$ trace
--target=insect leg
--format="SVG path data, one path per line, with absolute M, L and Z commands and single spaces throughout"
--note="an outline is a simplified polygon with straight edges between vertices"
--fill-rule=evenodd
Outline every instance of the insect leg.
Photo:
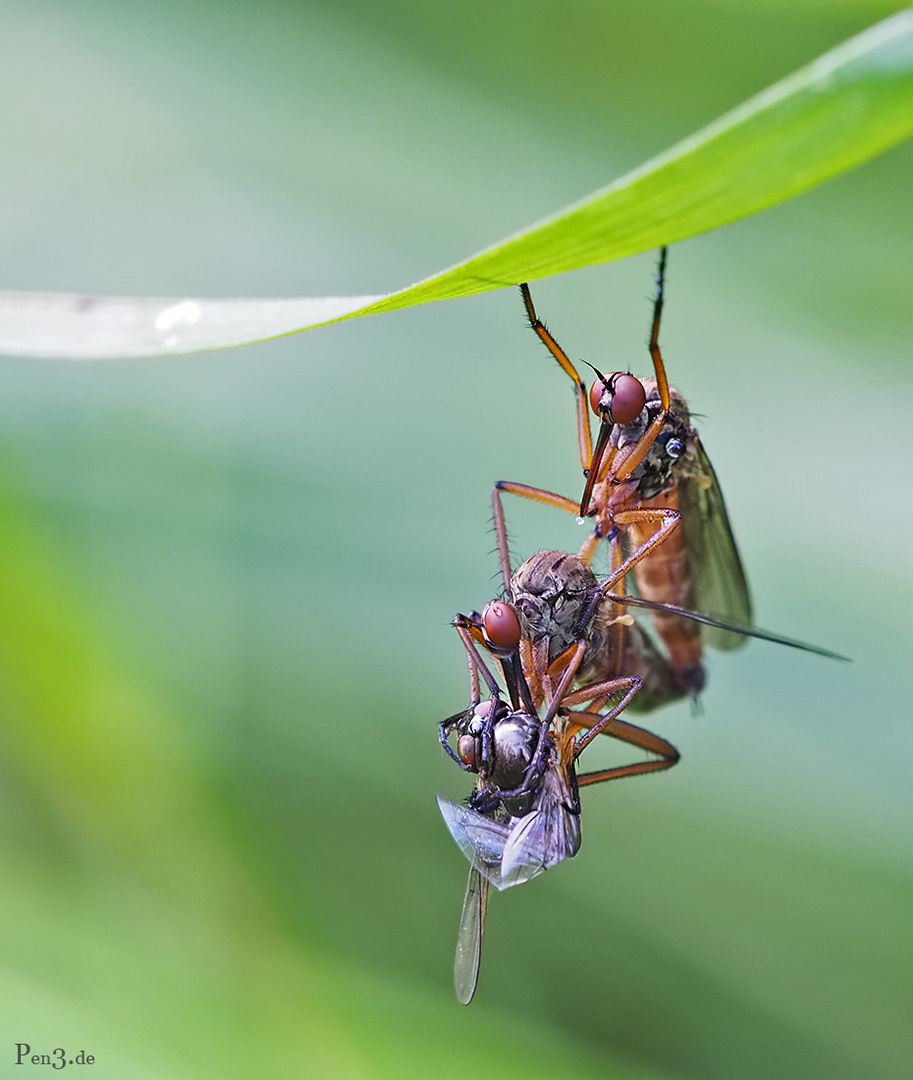
M 508 600 L 512 602 L 511 578 L 512 574 L 505 519 L 499 488 L 496 483 L 492 493 L 493 519 L 500 567 L 505 594 Z
M 575 758 L 587 744 L 594 730 L 599 727 L 599 732 L 658 755 L 658 759 L 638 762 L 583 774 L 578 776 L 578 785 L 582 786 L 634 775 L 641 775 L 670 768 L 680 760 L 680 755 L 674 746 L 666 740 L 647 730 L 617 718 L 617 708 L 604 717 L 588 712 L 572 712 L 569 717 L 572 722 L 584 724 L 598 718 L 597 723 L 588 729 L 583 738 L 578 740 L 575 752 Z
M 477 765 L 479 773 L 483 772 L 491 758 L 492 748 L 492 733 L 501 700 L 501 689 L 478 652 L 469 629 L 470 623 L 465 617 L 457 615 L 453 624 L 461 638 L 466 651 L 469 670 L 471 700 L 469 708 L 439 724 L 439 737 L 442 745 L 450 757 L 458 763 L 463 770 L 467 772 L 467 767 L 453 750 L 449 743 L 449 735 L 460 728 L 460 721 L 471 718 L 481 700 L 479 680 L 480 672 L 488 688 L 491 696 L 487 717 L 481 732 L 482 749 L 481 760 Z
M 561 510 L 579 517 L 579 506 L 572 500 L 563 496 L 527 485 L 513 482 L 499 481 L 495 485 L 493 501 L 497 500 L 498 508 L 495 512 L 496 532 L 498 512 L 503 522 L 503 509 L 500 502 L 500 492 L 507 492 Z M 597 547 L 600 536 L 598 532 L 594 532 L 586 541 L 580 551 L 579 558 L 589 565 Z M 509 564 L 502 559 L 501 565 L 502 575 Z
M 623 579 L 633 568 L 638 563 L 667 538 L 670 533 L 680 523 L 681 513 L 677 509 L 660 507 L 648 509 L 634 509 L 619 511 L 614 515 L 614 524 L 624 526 L 638 522 L 655 523 L 658 518 L 661 526 L 653 535 L 649 537 L 615 569 L 605 581 L 601 583 L 600 588 L 603 594 L 612 590 L 615 584 Z
M 536 314 L 528 285 L 525 283 L 520 286 L 530 326 L 539 337 L 565 372 L 574 381 L 577 412 L 578 442 L 581 461 L 584 473 L 590 468 L 592 460 L 592 441 L 588 409 L 587 391 L 585 386 L 571 361 Z
M 612 463 L 613 478 L 617 481 L 625 480 L 641 462 L 649 451 L 664 425 L 670 406 L 670 395 L 669 386 L 659 343 L 659 334 L 664 298 L 665 270 L 667 255 L 667 247 L 661 247 L 656 282 L 656 291 L 650 340 L 648 345 L 652 360 L 660 399 L 661 409 L 641 439 L 621 458 Z
M 563 496 L 527 485 L 513 482 L 499 481 L 495 483 L 495 494 L 505 491 L 564 511 L 578 516 L 578 505 L 572 500 Z
M 638 676 L 627 676 L 586 688 L 565 698 L 563 705 L 573 705 L 584 701 L 603 702 L 608 698 L 622 693 L 621 699 L 604 714 L 597 711 L 588 711 L 570 714 L 572 722 L 581 728 L 587 728 L 576 740 L 574 754 L 575 760 L 589 743 L 619 716 L 641 689 L 644 681 Z M 587 722 L 581 723 L 575 717 L 585 717 Z
M 668 412 L 670 405 L 669 387 L 659 344 L 659 331 L 664 298 L 665 271 L 667 256 L 667 246 L 663 246 L 660 250 L 660 257 L 657 272 L 653 319 L 649 346 L 662 407 L 664 413 Z

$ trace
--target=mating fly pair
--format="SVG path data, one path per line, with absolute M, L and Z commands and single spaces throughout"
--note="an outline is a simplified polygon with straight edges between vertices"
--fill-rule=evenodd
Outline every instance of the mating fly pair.
M 520 286 L 530 325 L 574 384 L 577 408 L 578 447 L 586 481 L 580 502 L 524 484 L 500 482 L 496 488 L 594 520 L 595 526 L 578 554 L 589 565 L 602 538 L 609 545 L 609 577 L 605 592 L 624 593 L 626 573 L 632 571 L 639 596 L 655 605 L 651 615 L 680 691 L 695 697 L 703 687 L 702 640 L 722 650 L 738 647 L 745 637 L 717 625 L 705 625 L 677 609 L 713 615 L 713 621 L 740 629 L 750 626 L 752 614 L 749 591 L 719 485 L 682 396 L 669 385 L 659 343 L 667 249 L 660 252 L 649 346 L 654 377 L 641 380 L 626 372 L 597 376 L 589 391 L 565 352 L 538 317 L 527 285 Z M 588 404 L 600 421 L 595 444 L 590 426 Z M 616 606 L 615 617 L 624 616 L 623 608 Z
M 681 395 L 669 387 L 658 342 L 667 255 L 661 250 L 650 342 L 655 377 L 641 381 L 628 373 L 598 374 L 589 395 L 571 362 L 537 316 L 527 286 L 520 286 L 531 326 L 576 385 L 578 441 L 586 482 L 581 503 L 528 485 L 498 482 L 493 493 L 494 520 L 505 600 L 491 602 L 481 615 L 458 616 L 455 623 L 469 657 L 470 707 L 441 724 L 441 742 L 462 768 L 478 774 L 477 786 L 465 807 L 439 796 L 441 813 L 471 867 L 457 945 L 455 981 L 459 1001 L 469 1003 L 477 981 L 489 881 L 500 889 L 520 884 L 577 852 L 580 842 L 578 787 L 672 767 L 679 758 L 674 746 L 658 736 L 618 718 L 624 708 L 643 712 L 690 694 L 694 700 L 703 686 L 702 637 L 718 648 L 734 648 L 750 635 L 834 655 L 748 626 L 752 614 L 748 589 L 719 488 Z M 533 556 L 512 574 L 501 495 L 507 491 L 596 521 L 578 556 L 546 551 Z M 576 776 L 576 763 L 583 750 L 601 732 L 656 755 L 651 759 Z M 658 647 L 626 611 L 630 605 L 649 608 L 661 643 Z M 609 545 L 609 576 L 600 583 L 589 566 L 601 539 Z M 510 704 L 479 653 L 481 645 L 499 664 Z M 593 444 L 586 402 L 601 421 Z M 634 576 L 639 596 L 624 596 L 626 575 Z M 491 696 L 481 701 L 481 679 Z
M 598 371 L 589 392 L 568 357 L 536 313 L 527 284 L 520 286 L 530 326 L 574 383 L 579 451 L 586 482 L 580 502 L 530 485 L 501 481 L 494 485 L 493 507 L 503 577 L 510 575 L 500 492 L 508 492 L 596 522 L 577 557 L 588 568 L 602 539 L 609 547 L 609 575 L 600 583 L 595 618 L 587 633 L 589 644 L 578 678 L 599 681 L 632 672 L 644 678 L 644 687 L 630 708 L 644 712 L 688 694 L 695 701 L 705 683 L 703 644 L 727 651 L 738 647 L 751 636 L 839 659 L 839 654 L 753 627 L 750 593 L 717 478 L 681 394 L 669 386 L 658 338 L 664 301 L 667 249 L 660 249 L 649 348 L 655 374 L 642 380 L 624 371 L 605 376 Z M 525 606 L 531 593 L 553 594 L 552 605 L 566 603 L 580 569 L 558 553 L 545 552 L 528 560 L 516 574 L 515 589 L 529 636 L 554 650 L 554 621 L 532 616 Z M 648 608 L 662 647 L 658 649 L 625 610 L 630 606 Z M 593 443 L 587 402 L 601 422 Z M 627 575 L 633 576 L 637 595 L 624 595 Z

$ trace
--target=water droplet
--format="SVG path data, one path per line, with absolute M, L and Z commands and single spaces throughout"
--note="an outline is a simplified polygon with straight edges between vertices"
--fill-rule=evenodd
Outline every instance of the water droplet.
M 167 347 L 171 348 L 181 343 L 182 337 L 181 331 L 197 323 L 203 314 L 199 304 L 192 300 L 183 300 L 164 309 L 157 317 L 154 324 L 156 330 L 164 335 L 163 344 Z

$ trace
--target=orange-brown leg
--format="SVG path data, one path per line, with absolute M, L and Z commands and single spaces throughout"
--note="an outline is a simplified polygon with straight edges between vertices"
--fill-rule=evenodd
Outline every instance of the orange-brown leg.
M 610 446 L 609 441 L 615 424 L 608 419 L 604 419 L 599 430 L 590 468 L 586 472 L 586 480 L 584 490 L 579 503 L 578 512 L 581 517 L 586 516 L 590 510 L 591 497 L 594 489 L 598 483 L 605 479 L 612 467 L 616 451 L 614 447 Z
M 534 755 L 534 760 L 540 760 L 553 722 L 562 704 L 569 697 L 568 691 L 573 682 L 583 657 L 586 647 L 586 641 L 580 641 L 573 648 L 571 658 L 554 693 L 548 700 L 547 711 L 541 723 L 538 743 Z
M 439 739 L 444 751 L 466 772 L 469 767 L 453 749 L 450 743 L 450 736 L 454 731 L 458 730 L 469 714 L 475 711 L 481 700 L 479 676 L 481 672 L 494 702 L 500 700 L 500 690 L 496 681 L 482 659 L 476 648 L 469 630 L 461 623 L 459 615 L 454 621 L 454 625 L 463 643 L 466 653 L 468 665 L 470 690 L 470 702 L 468 708 L 446 719 L 439 724 Z
M 509 568 L 509 560 L 506 556 L 507 550 L 503 508 L 500 498 L 500 492 L 507 492 L 579 516 L 577 504 L 563 496 L 527 485 L 512 482 L 498 481 L 494 487 L 493 497 L 495 528 L 498 539 L 499 556 L 501 560 L 502 577 Z M 585 542 L 578 557 L 589 565 L 596 550 L 601 535 L 595 531 Z M 505 584 L 505 588 L 509 597 L 509 585 Z M 501 535 L 505 538 L 502 547 Z
M 506 528 L 504 522 L 503 506 L 500 497 L 500 492 L 507 492 L 578 516 L 578 507 L 573 501 L 563 496 L 527 485 L 513 482 L 499 481 L 494 485 L 493 498 L 495 529 L 497 538 L 502 577 L 507 573 L 505 580 L 505 591 L 509 597 L 509 558 L 507 554 Z M 592 561 L 600 537 L 597 531 L 586 540 L 578 556 L 588 564 Z
M 581 701 L 589 701 L 596 705 L 597 711 L 588 710 L 583 712 L 568 714 L 571 723 L 588 729 L 577 737 L 574 753 L 575 759 L 596 736 L 604 731 L 621 713 L 630 703 L 643 686 L 643 680 L 637 676 L 626 676 L 608 682 L 585 688 L 564 698 L 561 706 L 566 708 Z M 620 693 L 622 698 L 603 714 L 598 711 L 600 704 Z M 585 722 L 581 722 L 579 718 L 585 718 Z
M 493 495 L 494 515 L 501 569 L 506 593 L 510 596 L 510 570 L 503 510 L 499 492 L 504 491 L 580 516 L 585 512 L 589 493 L 600 469 L 599 462 L 592 460 L 591 441 L 585 388 L 571 362 L 554 340 L 536 315 L 527 285 L 521 288 L 532 327 L 568 375 L 574 380 L 582 413 L 578 409 L 578 434 L 581 445 L 581 457 L 588 479 L 584 501 L 579 506 L 566 497 L 525 484 L 501 481 L 496 483 Z M 669 407 L 669 389 L 658 341 L 663 299 L 663 286 L 666 251 L 663 247 L 657 278 L 657 294 L 650 343 L 650 349 L 663 408 L 641 440 L 616 464 L 615 479 L 622 479 L 637 466 L 649 450 L 662 427 Z M 666 537 L 674 524 L 664 522 L 660 530 L 613 572 L 606 588 L 613 588 L 636 563 Z M 601 535 L 597 529 L 582 545 L 578 558 L 590 565 Z M 618 511 L 614 519 L 617 524 L 626 524 L 625 511 Z M 607 443 L 609 429 L 600 432 L 600 446 Z M 631 521 L 648 519 L 634 517 Z
M 639 775 L 671 768 L 680 760 L 680 755 L 674 746 L 666 740 L 644 729 L 621 720 L 616 717 L 600 726 L 601 733 L 638 747 L 650 753 L 659 755 L 657 759 L 638 762 L 583 774 L 578 776 L 578 785 L 583 786 L 634 775 Z M 587 721 L 591 718 L 596 719 L 599 714 L 583 713 L 570 713 L 571 722 Z M 578 740 L 575 749 L 575 760 L 588 741 L 588 736 L 593 730 L 592 726 L 583 738 Z
M 511 580 L 512 574 L 505 518 L 497 483 L 492 492 L 493 520 L 500 567 L 505 595 L 509 601 L 513 601 L 511 586 Z
M 543 687 L 541 675 L 534 655 L 532 642 L 525 638 L 521 638 L 519 645 L 519 651 L 521 667 L 530 690 L 533 701 L 537 711 L 545 697 L 545 688 Z
M 499 481 L 495 485 L 495 492 L 508 492 L 530 500 L 538 502 L 577 515 L 578 509 L 576 503 L 563 496 L 527 485 L 513 482 Z
M 600 587 L 604 593 L 610 592 L 633 568 L 637 564 L 666 539 L 673 529 L 679 524 L 681 517 L 680 511 L 672 508 L 654 508 L 650 509 L 633 509 L 615 512 L 614 519 L 615 525 L 624 526 L 637 522 L 654 523 L 659 519 L 660 527 L 614 569 Z
M 578 552 L 578 556 L 586 565 L 590 566 L 595 555 L 601 535 L 598 529 L 590 534 Z
M 535 310 L 528 285 L 524 283 L 520 287 L 530 325 L 568 376 L 574 381 L 575 389 L 579 452 L 584 473 L 589 470 L 592 460 L 592 441 L 588 409 L 588 398 L 586 386 L 580 378 L 573 364 L 538 317 Z
M 586 642 L 581 639 L 573 648 L 571 660 L 564 672 L 557 689 L 552 697 L 548 701 L 548 708 L 543 723 L 544 727 L 548 728 L 565 702 L 573 697 L 568 691 L 576 675 L 586 649 Z
M 656 280 L 656 290 L 649 348 L 660 398 L 661 410 L 641 439 L 624 457 L 614 462 L 613 468 L 615 480 L 624 480 L 638 466 L 654 443 L 664 423 L 670 407 L 670 397 L 669 386 L 659 343 L 659 334 L 664 298 L 665 271 L 667 256 L 667 246 L 662 246 L 660 254 Z
M 664 298 L 664 288 L 667 247 L 661 248 L 656 281 L 656 291 L 649 347 L 662 409 L 638 442 L 619 458 L 606 454 L 612 424 L 608 419 L 604 419 L 597 438 L 596 451 L 593 455 L 580 512 L 585 513 L 593 485 L 611 473 L 615 481 L 624 481 L 644 459 L 661 431 L 670 407 L 670 395 L 668 381 L 659 344 L 659 334 Z
M 610 577 L 615 577 L 616 582 L 612 589 L 620 592 L 624 591 L 624 585 L 626 574 L 621 569 L 624 560 L 620 533 L 616 530 L 611 533 L 608 539 L 609 545 L 609 559 Z M 626 634 L 620 628 L 610 636 L 610 666 L 608 670 L 616 672 L 621 671 L 626 649 Z M 632 618 L 621 605 L 612 605 L 612 617 L 615 621 Z
M 469 670 L 471 697 L 471 708 L 480 703 L 481 698 L 480 693 L 479 674 L 480 671 L 492 697 L 499 698 L 501 692 L 497 682 L 481 658 L 469 629 L 459 621 L 459 615 L 453 624 L 464 645 L 466 651 Z
M 660 256 L 657 273 L 653 320 L 649 348 L 653 362 L 654 371 L 663 411 L 668 412 L 670 405 L 670 398 L 668 382 L 659 345 L 659 331 L 664 298 L 665 271 L 668 247 L 664 245 L 660 250 Z
M 602 587 L 605 591 L 613 589 L 637 563 L 665 539 L 680 520 L 680 512 L 671 508 L 618 510 L 613 516 L 614 523 L 623 526 L 636 522 L 653 522 L 660 518 L 660 528 L 613 570 Z M 500 492 L 505 491 L 576 515 L 578 508 L 571 500 L 551 492 L 512 482 L 499 481 L 494 486 L 493 497 L 493 511 L 500 563 L 506 594 L 510 596 L 510 567 L 504 515 Z M 599 540 L 605 534 L 598 529 L 584 542 L 577 556 L 589 565 L 595 553 Z

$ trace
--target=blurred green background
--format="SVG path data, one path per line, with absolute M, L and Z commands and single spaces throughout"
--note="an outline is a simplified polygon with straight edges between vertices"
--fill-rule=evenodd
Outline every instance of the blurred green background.
M 663 344 L 670 376 L 698 413 L 752 580 L 758 624 L 852 655 L 847 666 L 755 641 L 739 654 L 713 657 L 702 716 L 677 706 L 650 720 L 684 755 L 671 774 L 586 791 L 581 856 L 527 887 L 493 897 L 479 994 L 468 1012 L 452 1000 L 452 955 L 467 866 L 436 814 L 434 791 L 461 797 L 469 786 L 438 748 L 435 724 L 466 702 L 465 665 L 448 619 L 496 592 L 488 493 L 496 478 L 579 492 L 571 389 L 525 325 L 512 290 L 350 323 L 236 352 L 118 364 L 0 361 L 0 1077 L 19 1076 L 14 1044 L 95 1054 L 92 1078 L 511 1076 L 885 1078 L 908 1076 L 913 1052 L 913 845 L 911 839 L 910 527 L 913 146 L 908 144 L 803 199 L 671 250 Z M 583 196 L 893 9 L 883 2 L 700 0 L 691 3 L 283 1 L 0 2 L 0 287 L 169 296 L 290 296 L 377 293 L 407 284 Z M 644 372 L 654 255 L 541 283 L 533 296 L 570 355 Z M 580 545 L 582 529 L 543 507 L 508 505 L 515 553 Z

